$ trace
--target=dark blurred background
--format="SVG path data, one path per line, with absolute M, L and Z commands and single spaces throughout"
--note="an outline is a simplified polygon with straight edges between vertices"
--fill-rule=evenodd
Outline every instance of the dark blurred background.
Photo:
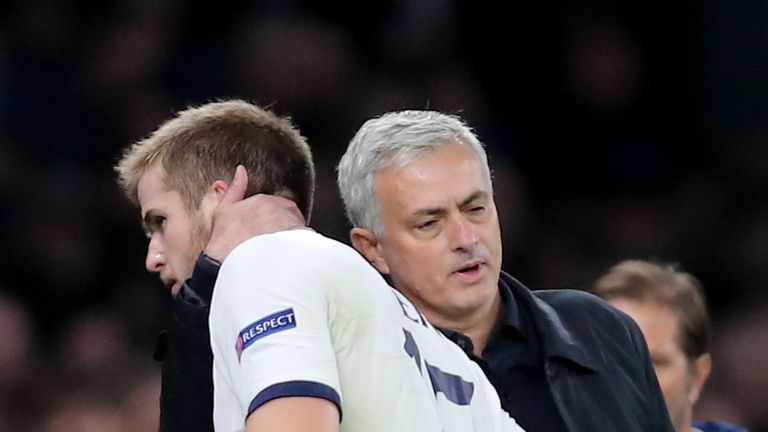
M 768 431 L 768 184 L 768 1 L 670 2 L 599 0 L 494 4 L 478 1 L 446 0 L 354 2 L 133 0 L 120 2 L 28 0 L 0 4 L 0 221 L 3 225 L 0 288 L 0 431 L 154 431 L 157 423 L 158 367 L 150 359 L 155 337 L 168 317 L 169 294 L 144 269 L 145 242 L 137 212 L 118 191 L 112 169 L 123 147 L 141 138 L 183 107 L 229 97 L 245 98 L 292 116 L 314 149 L 319 182 L 313 224 L 322 233 L 346 241 L 348 228 L 335 185 L 334 167 L 356 129 L 369 117 L 396 109 L 429 108 L 459 114 L 473 126 L 490 153 L 504 240 L 504 268 L 533 287 L 589 287 L 601 272 L 623 258 L 653 258 L 674 261 L 700 277 L 706 289 L 717 331 L 714 342 L 715 372 L 697 409 L 696 418 L 730 419 L 758 431 Z

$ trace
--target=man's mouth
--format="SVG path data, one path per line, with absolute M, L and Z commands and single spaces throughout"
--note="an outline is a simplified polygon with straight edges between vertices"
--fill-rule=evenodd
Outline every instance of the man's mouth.
M 465 273 L 470 273 L 476 271 L 480 269 L 481 263 L 478 263 L 466 266 L 465 266 L 457 270 L 457 272 L 467 274 Z
M 476 260 L 462 264 L 454 272 L 463 282 L 468 283 L 474 283 L 480 280 L 484 274 L 485 264 L 482 260 Z

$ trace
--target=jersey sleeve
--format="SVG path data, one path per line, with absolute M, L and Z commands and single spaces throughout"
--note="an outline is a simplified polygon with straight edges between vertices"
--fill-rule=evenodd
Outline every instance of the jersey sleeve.
M 226 382 L 215 384 L 229 387 L 244 410 L 246 417 L 265 403 L 278 397 L 303 396 L 324 398 L 341 407 L 340 387 L 335 355 L 329 329 L 329 312 L 326 282 L 315 266 L 305 264 L 313 259 L 291 242 L 280 241 L 280 235 L 266 235 L 253 238 L 233 251 L 222 266 L 217 280 L 211 307 L 211 339 L 215 362 Z

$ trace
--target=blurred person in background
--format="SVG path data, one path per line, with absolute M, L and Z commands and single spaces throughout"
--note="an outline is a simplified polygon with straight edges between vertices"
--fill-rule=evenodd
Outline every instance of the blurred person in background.
M 692 423 L 692 410 L 713 367 L 709 349 L 711 334 L 711 324 L 700 282 L 696 277 L 678 269 L 675 265 L 638 260 L 625 260 L 614 266 L 594 284 L 594 292 L 634 319 L 641 329 L 646 340 L 657 376 L 671 417 L 677 432 L 745 432 L 745 429 L 721 421 L 712 421 Z
M 35 362 L 35 341 L 30 314 L 24 306 L 13 298 L 0 292 L 0 395 L 5 395 L 9 389 L 25 379 L 32 370 L 32 366 Z
M 30 314 L 26 308 L 14 298 L 0 292 L 0 430 L 10 429 L 11 420 L 15 414 L 15 393 L 29 380 L 35 375 L 35 367 L 39 364 Z
M 37 401 L 32 399 L 35 415 L 29 417 L 25 423 L 17 423 L 21 430 L 48 432 L 158 432 L 158 412 L 156 400 L 159 393 L 159 380 L 155 368 L 147 366 L 146 362 L 133 359 L 120 361 L 120 368 L 107 375 L 100 376 L 76 375 L 53 375 L 61 381 L 37 389 L 44 392 Z M 34 425 L 30 429 L 26 425 Z
M 65 395 L 60 395 L 46 413 L 40 429 L 41 432 L 128 432 L 123 426 L 120 406 L 108 400 L 90 395 L 82 395 L 83 390 L 78 389 L 78 391 Z

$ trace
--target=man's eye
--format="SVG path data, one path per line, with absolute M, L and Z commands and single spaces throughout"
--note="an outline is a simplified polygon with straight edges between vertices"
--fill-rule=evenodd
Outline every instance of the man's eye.
M 149 239 L 154 233 L 160 231 L 161 233 L 165 226 L 166 218 L 162 216 L 155 216 L 150 218 L 147 225 L 145 233 Z
M 416 227 L 419 230 L 428 230 L 433 228 L 437 225 L 437 221 L 435 220 L 430 220 L 418 224 Z
M 485 212 L 486 208 L 487 207 L 481 206 L 477 206 L 470 209 L 470 212 L 474 214 L 481 214 Z

